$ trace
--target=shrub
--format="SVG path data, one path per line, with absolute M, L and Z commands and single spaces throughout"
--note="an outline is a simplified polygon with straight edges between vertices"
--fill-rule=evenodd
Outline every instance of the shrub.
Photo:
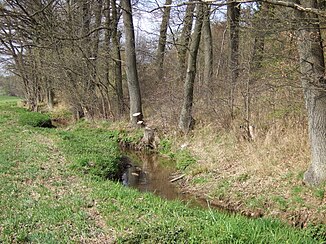
M 36 112 L 23 112 L 25 113 L 21 113 L 19 119 L 19 123 L 22 125 L 27 125 L 35 127 L 44 127 L 49 128 L 53 127 L 50 116 L 48 114 L 44 114 Z

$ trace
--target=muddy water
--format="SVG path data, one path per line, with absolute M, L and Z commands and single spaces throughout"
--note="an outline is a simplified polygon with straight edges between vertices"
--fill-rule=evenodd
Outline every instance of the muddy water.
M 122 182 L 125 186 L 135 188 L 142 192 L 151 192 L 159 196 L 168 200 L 180 200 L 188 203 L 195 206 L 206 206 L 207 208 L 207 204 L 204 200 L 195 199 L 192 195 L 184 193 L 179 189 L 172 183 L 169 181 L 172 179 L 171 175 L 174 170 L 173 166 L 174 162 L 170 160 L 155 154 L 150 154 L 139 152 L 127 151 L 123 160 L 126 166 L 125 170 L 122 176 Z

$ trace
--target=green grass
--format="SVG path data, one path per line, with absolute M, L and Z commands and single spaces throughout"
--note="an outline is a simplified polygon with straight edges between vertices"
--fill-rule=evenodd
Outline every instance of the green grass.
M 119 169 L 119 164 L 121 156 L 117 138 L 118 134 L 117 132 L 90 128 L 79 128 L 69 131 L 59 131 L 58 133 L 61 138 L 60 147 L 70 160 L 73 162 L 72 167 L 86 173 L 106 179 L 113 179 L 118 177 Z
M 183 149 L 173 150 L 173 145 L 171 140 L 167 138 L 165 138 L 160 141 L 158 148 L 158 151 L 160 154 L 168 156 L 176 162 L 176 169 L 181 171 L 185 171 L 191 166 L 196 164 L 197 160 L 187 149 Z
M 27 112 L 22 109 L 14 108 L 14 103 L 5 103 L 0 101 L 0 117 L 7 116 L 6 120 L 0 120 L 0 126 L 1 130 L 0 135 L 0 200 L 0 243 L 21 243 L 25 242 L 42 243 L 67 243 L 74 239 L 89 235 L 97 227 L 88 218 L 87 213 L 84 209 L 85 202 L 84 195 L 78 187 L 70 190 L 73 186 L 70 181 L 72 177 L 67 171 L 62 159 L 59 155 L 52 155 L 55 149 L 48 138 L 50 133 L 46 130 L 38 130 L 31 128 L 25 128 L 19 125 L 18 120 L 20 114 Z M 60 188 L 55 185 L 60 184 L 64 186 Z
M 179 202 L 167 201 L 148 193 L 144 194 L 122 186 L 118 183 L 103 179 L 103 177 L 92 177 L 93 173 L 89 167 L 103 163 L 107 166 L 113 164 L 120 154 L 117 149 L 117 138 L 121 136 L 118 132 L 110 132 L 103 129 L 95 129 L 85 123 L 68 130 L 50 129 L 24 126 L 19 123 L 19 116 L 27 110 L 15 107 L 16 101 L 0 96 L 0 239 L 0 243 L 90 243 L 100 240 L 106 243 L 114 242 L 123 243 L 323 243 L 313 239 L 316 232 L 294 229 L 276 220 L 266 219 L 248 219 L 242 216 L 223 213 L 209 209 L 191 208 Z M 85 168 L 83 162 L 94 162 Z M 227 183 L 223 188 L 227 189 Z
M 51 119 L 49 114 L 44 114 L 36 112 L 24 112 L 26 113 L 21 113 L 19 117 L 19 123 L 22 125 L 26 125 L 34 127 L 44 127 L 51 128 L 52 126 L 52 124 Z
M 115 183 L 109 182 L 98 182 L 93 186 L 96 190 L 93 193 L 94 198 L 99 199 L 99 209 L 108 221 L 110 226 L 115 226 L 119 232 L 128 232 L 119 238 L 120 243 L 288 243 L 313 243 L 315 242 L 302 232 L 292 229 L 276 220 L 262 219 L 249 220 L 242 216 L 216 212 L 211 210 L 195 209 L 188 208 L 178 202 L 168 202 L 158 198 L 150 194 L 141 194 L 130 189 L 125 188 Z M 111 189 L 109 192 L 105 189 Z
M 10 96 L 4 95 L 0 95 L 0 102 L 1 104 L 6 103 L 11 103 L 20 101 L 21 99 L 17 97 Z

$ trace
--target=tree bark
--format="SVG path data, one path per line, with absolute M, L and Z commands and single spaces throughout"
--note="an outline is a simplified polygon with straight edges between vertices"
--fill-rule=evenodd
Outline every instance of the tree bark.
M 213 65 L 213 42 L 211 29 L 210 16 L 210 5 L 206 4 L 204 6 L 204 11 L 203 30 L 204 52 L 204 90 L 206 101 L 207 103 L 210 99 L 212 94 L 212 87 Z
M 95 3 L 94 9 L 95 17 L 95 29 L 98 29 L 94 32 L 93 39 L 93 44 L 92 57 L 93 57 L 96 62 L 97 60 L 97 55 L 98 57 L 100 38 L 100 33 L 101 35 L 99 28 L 101 27 L 102 19 L 102 14 L 103 0 L 96 0 Z
M 111 84 L 110 79 L 110 65 L 111 49 L 110 42 L 112 34 L 112 30 L 111 11 L 111 0 L 107 0 L 105 1 L 104 10 L 105 21 L 104 23 L 105 29 L 106 27 L 104 34 L 104 42 L 105 52 L 104 50 L 105 58 L 105 73 L 104 78 L 105 76 L 105 82 L 103 86 L 104 88 L 105 86 L 105 91 L 101 91 L 102 97 L 103 109 L 105 118 L 109 118 L 110 116 L 114 117 L 113 112 L 111 108 L 110 97 L 110 92 L 109 87 L 113 85 Z
M 301 26 L 298 32 L 298 48 L 300 60 L 300 66 L 302 86 L 303 86 L 307 112 L 308 114 L 308 125 L 311 148 L 311 165 L 305 173 L 304 176 L 304 180 L 307 184 L 316 185 L 326 181 L 326 99 L 326 91 L 325 70 L 324 55 L 318 19 L 318 16 L 314 14 L 297 10 L 298 17 L 300 18 Z M 317 0 L 306 0 L 300 2 L 304 7 L 311 8 L 317 8 Z
M 166 43 L 167 35 L 167 31 L 170 17 L 170 13 L 171 7 L 165 7 L 164 10 L 162 20 L 160 27 L 160 33 L 157 51 L 156 58 L 157 67 L 158 71 L 158 79 L 161 80 L 165 77 L 163 77 L 164 67 L 164 59 Z M 166 0 L 165 5 L 170 5 L 172 4 L 172 0 Z
M 118 110 L 120 117 L 125 112 L 125 108 L 123 98 L 123 94 L 122 73 L 121 53 L 120 46 L 120 35 L 118 31 L 119 15 L 119 11 L 116 5 L 116 0 L 112 0 L 112 20 L 113 24 L 112 35 L 112 48 L 114 63 L 114 71 L 116 95 L 117 95 Z
M 135 43 L 134 27 L 133 25 L 131 4 L 130 0 L 121 0 L 121 5 L 123 12 L 123 20 L 125 31 L 125 38 L 126 68 L 126 72 L 127 76 L 128 86 L 130 101 L 130 120 L 133 125 L 137 125 L 138 120 L 142 120 L 143 115 L 142 112 L 142 108 L 140 87 L 138 77 L 136 60 Z M 140 116 L 132 116 L 136 113 L 140 113 Z
M 46 99 L 47 97 L 47 105 L 50 111 L 53 110 L 54 104 L 54 91 L 52 87 L 51 86 L 50 84 L 49 87 L 46 92 L 47 92 L 46 97 L 47 95 Z
M 191 44 L 189 52 L 188 63 L 187 71 L 184 86 L 184 93 L 183 104 L 179 120 L 179 128 L 185 133 L 187 133 L 194 128 L 194 120 L 192 116 L 193 98 L 193 94 L 194 84 L 196 73 L 196 67 L 197 57 L 201 36 L 204 12 L 203 14 L 203 4 L 197 4 L 197 9 L 196 14 L 197 16 L 195 24 L 194 32 L 193 32 Z
M 255 12 L 254 17 L 255 17 L 253 26 L 254 28 L 254 42 L 252 64 L 252 71 L 254 71 L 258 70 L 262 67 L 262 63 L 264 55 L 265 43 L 266 30 L 263 28 L 268 24 L 264 20 L 269 13 L 269 5 L 263 2 L 259 5 L 259 9 Z
M 231 85 L 230 90 L 230 111 L 231 119 L 234 119 L 234 106 L 236 86 L 239 74 L 239 34 L 240 12 L 240 4 L 232 1 L 229 1 L 229 3 L 227 7 L 227 11 L 229 27 L 230 43 L 229 53 L 230 57 L 229 59 L 230 61 L 229 65 Z
M 89 34 L 91 26 L 91 8 L 90 1 L 86 0 L 83 0 L 79 2 L 81 8 L 81 12 L 82 16 L 81 17 L 82 21 L 81 32 L 81 46 L 82 54 L 84 59 L 82 73 L 82 82 L 80 83 L 82 92 L 82 97 L 80 97 L 81 102 L 80 102 L 82 110 L 83 110 L 83 114 L 86 120 L 92 120 L 94 116 L 92 105 L 95 87 L 94 81 L 92 75 L 92 67 L 90 64 L 91 60 L 90 58 L 92 54 L 92 46 L 90 47 L 92 40 Z
M 82 47 L 85 48 L 85 53 L 87 58 L 89 58 L 91 54 L 91 50 L 89 47 L 89 45 L 91 42 L 90 36 L 88 34 L 90 31 L 91 16 L 90 3 L 88 0 L 82 0 L 81 4 L 80 2 L 82 9 L 82 26 L 81 30 L 82 40 Z
M 187 6 L 186 11 L 183 23 L 184 23 L 180 39 L 180 42 L 178 42 L 178 45 L 180 45 L 178 49 L 179 64 L 180 70 L 180 77 L 181 81 L 183 81 L 185 72 L 186 56 L 190 39 L 193 21 L 193 17 L 195 8 L 195 4 L 190 4 L 188 5 Z M 195 0 L 189 0 L 191 1 L 189 2 L 193 1 Z

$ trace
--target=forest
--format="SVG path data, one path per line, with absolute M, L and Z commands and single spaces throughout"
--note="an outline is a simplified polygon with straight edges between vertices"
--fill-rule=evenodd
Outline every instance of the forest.
M 179 183 L 187 192 L 202 196 L 209 196 L 218 205 L 253 216 L 263 215 L 280 217 L 296 226 L 306 227 L 307 223 L 325 224 L 326 158 L 326 90 L 324 49 L 326 33 L 326 0 L 187 0 L 153 0 L 149 1 L 135 0 L 0 0 L 0 57 L 1 65 L 0 90 L 6 94 L 23 98 L 22 105 L 32 112 L 52 113 L 58 116 L 69 114 L 69 120 L 76 122 L 83 121 L 96 124 L 105 121 L 128 129 L 151 131 L 160 141 L 158 147 L 161 152 L 175 156 L 185 148 L 196 160 L 181 168 L 185 176 Z

